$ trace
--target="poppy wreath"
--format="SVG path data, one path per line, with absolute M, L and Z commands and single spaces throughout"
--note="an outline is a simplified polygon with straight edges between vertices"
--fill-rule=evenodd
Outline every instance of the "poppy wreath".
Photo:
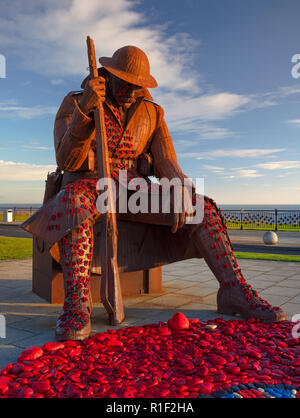
M 96 334 L 82 341 L 50 342 L 40 347 L 30 347 L 21 353 L 16 363 L 7 364 L 0 372 L 0 397 L 8 398 L 172 398 L 224 397 L 244 398 L 274 397 L 300 398 L 300 338 L 292 338 L 292 328 L 295 324 L 288 321 L 266 325 L 255 319 L 226 321 L 222 317 L 204 322 L 196 318 L 188 319 L 180 312 L 168 321 L 110 330 Z

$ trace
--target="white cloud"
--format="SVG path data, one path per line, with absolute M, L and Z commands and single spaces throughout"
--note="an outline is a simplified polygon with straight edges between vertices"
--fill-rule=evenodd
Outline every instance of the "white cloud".
M 43 0 L 43 7 L 36 7 L 36 0 L 15 0 L 1 4 L 0 31 L 0 43 L 8 53 L 17 56 L 21 67 L 48 76 L 53 85 L 61 84 L 65 78 L 73 75 L 85 76 L 87 64 L 86 35 L 94 38 L 97 56 L 111 56 L 114 51 L 124 45 L 135 45 L 143 49 L 149 57 L 152 73 L 158 81 L 159 87 L 153 94 L 155 98 L 166 110 L 166 119 L 171 129 L 179 133 L 192 133 L 197 139 L 223 139 L 236 137 L 238 133 L 217 125 L 216 121 L 227 119 L 240 112 L 278 104 L 278 98 L 285 97 L 299 92 L 299 86 L 281 87 L 275 92 L 245 95 L 221 91 L 205 92 L 201 82 L 201 75 L 193 65 L 195 56 L 198 52 L 196 46 L 201 45 L 201 41 L 193 39 L 189 34 L 172 31 L 171 22 L 163 25 L 154 25 L 148 17 L 137 8 L 138 0 L 77 0 Z M 55 113 L 54 108 L 38 106 L 29 108 L 17 105 L 8 109 L 0 108 L 0 114 L 5 111 L 22 118 L 30 118 Z
M 203 167 L 204 169 L 212 171 L 216 173 L 224 173 L 222 172 L 226 169 L 225 168 L 217 166 L 211 165 L 203 165 Z
M 286 189 L 290 190 L 299 191 L 300 191 L 300 186 L 286 186 Z
M 234 138 L 238 136 L 238 133 L 230 130 L 228 128 L 220 127 L 213 123 L 206 123 L 196 117 L 192 120 L 187 121 L 187 118 L 182 117 L 171 122 L 168 116 L 169 112 L 167 112 L 166 119 L 171 132 L 173 130 L 178 134 L 184 135 L 185 134 L 192 134 L 195 139 L 193 142 L 194 145 L 198 146 L 197 140 L 214 140 L 230 138 Z M 185 140 L 187 146 L 190 142 L 189 140 Z M 182 144 L 184 144 L 184 140 L 182 140 Z M 184 105 L 182 105 L 183 110 Z
M 64 80 L 62 79 L 52 79 L 51 82 L 52 85 L 59 85 L 64 83 Z
M 8 101 L 6 102 L 0 102 L 0 116 L 25 119 L 31 119 L 33 118 L 56 114 L 57 108 L 53 106 L 34 106 L 30 107 L 22 106 L 12 101 Z
M 161 102 L 166 109 L 166 114 L 168 118 L 173 124 L 180 118 L 184 118 L 187 124 L 196 119 L 201 121 L 215 121 L 225 119 L 241 109 L 245 105 L 251 100 L 246 96 L 225 92 L 220 93 L 202 95 L 197 97 L 187 96 L 189 97 L 175 95 L 174 93 L 166 94 L 161 98 Z
M 279 88 L 279 94 L 283 96 L 288 96 L 300 93 L 300 89 L 299 84 L 298 85 L 288 86 L 283 86 Z
M 44 165 L 32 164 L 21 162 L 8 161 L 0 160 L 0 177 L 1 181 L 37 181 L 46 180 L 47 174 L 49 172 L 55 171 L 56 167 L 55 165 Z
M 282 173 L 277 175 L 277 178 L 284 178 L 290 176 L 294 176 L 295 173 L 291 171 L 292 172 L 288 172 Z
M 169 24 L 154 25 L 147 16 L 137 9 L 138 0 L 114 0 L 110 2 L 106 0 L 61 0 L 44 0 L 43 7 L 38 8 L 33 0 L 25 2 L 13 0 L 14 7 L 10 4 L 2 5 L 2 15 L 7 18 L 0 18 L 0 42 L 13 54 L 17 56 L 23 68 L 49 76 L 51 84 L 57 84 L 70 75 L 86 75 L 87 60 L 86 43 L 86 36 L 89 35 L 94 38 L 97 56 L 111 56 L 114 51 L 124 45 L 135 45 L 147 52 L 151 65 L 151 72 L 158 81 L 159 87 L 154 93 L 155 99 L 167 110 L 166 119 L 171 129 L 180 132 L 193 133 L 197 139 L 222 139 L 235 137 L 237 133 L 223 127 L 218 126 L 213 122 L 224 120 L 253 105 L 254 97 L 227 92 L 204 93 L 201 84 L 201 76 L 193 67 L 193 60 L 196 54 L 196 48 L 201 42 L 193 39 L 186 33 L 177 32 L 172 35 L 168 32 Z M 18 107 L 10 110 L 19 117 L 33 117 L 52 112 L 51 108 L 26 108 Z
M 295 120 L 290 120 L 286 121 L 287 123 L 295 126 L 299 126 L 300 128 L 300 119 L 293 119 Z
M 280 86 L 277 90 L 260 94 L 256 94 L 252 95 L 253 101 L 253 105 L 254 103 L 257 107 L 261 107 L 277 105 L 283 103 L 285 99 L 293 95 L 299 94 L 300 93 L 300 89 L 299 85 L 293 85 L 291 86 Z
M 194 129 L 195 135 L 197 138 L 207 140 L 234 138 L 238 136 L 238 133 L 230 130 L 227 128 L 217 126 L 213 124 L 210 125 L 206 124 L 197 123 L 195 120 L 195 124 L 191 124 L 192 129 L 188 129 L 188 126 L 186 131 L 191 133 L 193 128 Z
M 204 139 L 222 139 L 235 137 L 236 133 L 222 127 L 217 126 L 211 122 L 220 121 L 233 116 L 237 113 L 245 109 L 245 105 L 249 104 L 250 100 L 247 96 L 224 92 L 208 94 L 204 94 L 200 96 L 194 96 L 190 94 L 178 95 L 177 92 L 159 92 L 158 102 L 162 105 L 165 110 L 165 117 L 168 124 L 171 129 L 177 132 L 186 132 L 193 133 L 197 138 Z
M 229 179 L 238 178 L 254 178 L 264 176 L 256 171 L 258 170 L 253 169 L 237 168 L 227 168 L 211 165 L 203 165 L 204 170 L 208 170 L 220 175 L 221 177 Z
M 38 150 L 51 150 L 52 152 L 53 148 L 53 147 L 38 146 L 36 145 L 23 145 L 22 147 L 26 149 L 28 149 L 33 150 L 31 149 Z
M 226 157 L 249 158 L 255 158 L 269 155 L 275 153 L 283 152 L 286 149 L 281 148 L 279 149 L 229 149 L 223 150 L 225 149 L 219 149 L 205 152 L 183 153 L 178 153 L 178 156 L 183 157 L 196 158 L 197 160 L 201 160 L 205 159 L 212 160 L 218 158 Z
M 257 164 L 257 168 L 258 167 L 268 170 L 279 170 L 296 168 L 300 168 L 300 161 L 274 161 L 272 162 Z
M 87 34 L 94 38 L 97 56 L 111 56 L 114 51 L 124 45 L 135 45 L 143 49 L 149 56 L 152 72 L 158 80 L 160 86 L 175 89 L 197 89 L 196 76 L 189 70 L 189 77 L 182 76 L 190 64 L 196 42 L 186 33 L 177 33 L 171 36 L 166 35 L 166 27 L 152 24 L 149 19 L 135 8 L 137 1 L 125 0 L 114 0 L 110 2 L 106 0 L 61 0 L 45 0 L 42 7 L 38 8 L 33 0 L 29 0 L 24 5 L 20 2 L 15 10 L 8 5 L 2 5 L 2 16 L 9 16 L 0 20 L 0 39 L 8 47 L 10 51 L 18 56 L 24 68 L 51 76 L 55 75 L 55 79 L 70 75 L 85 75 L 87 65 L 86 38 Z
M 238 170 L 232 170 L 234 171 L 234 175 L 227 176 L 227 178 L 253 178 L 262 177 L 263 175 L 259 173 L 257 173 L 257 171 L 253 169 L 240 169 Z

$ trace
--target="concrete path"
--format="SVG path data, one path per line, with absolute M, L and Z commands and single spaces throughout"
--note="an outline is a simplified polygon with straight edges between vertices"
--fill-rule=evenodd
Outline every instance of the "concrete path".
M 18 237 L 31 238 L 32 236 L 31 234 L 23 230 L 20 226 L 20 222 L 16 222 L 8 223 L 0 222 L 0 236 L 13 237 Z
M 266 231 L 242 230 L 228 230 L 229 235 L 233 245 L 235 251 L 247 252 L 276 254 L 291 255 L 300 255 L 300 232 L 282 231 L 277 231 L 278 241 L 277 245 L 265 245 L 263 242 L 263 236 Z
M 263 236 L 266 231 L 262 230 L 239 230 L 229 229 L 228 231 L 231 238 L 235 243 L 243 244 L 248 243 L 259 245 L 263 243 Z M 276 233 L 278 237 L 278 244 L 283 245 L 289 247 L 300 247 L 300 232 L 296 231 L 277 231 Z
M 48 341 L 54 341 L 54 331 L 56 320 L 61 310 L 61 305 L 51 305 L 31 292 L 32 259 L 0 261 L 0 314 L 4 315 L 6 323 L 6 338 L 0 338 L 0 367 L 8 363 L 16 361 L 21 351 L 26 348 L 33 345 L 40 346 Z M 171 264 L 163 268 L 163 292 L 159 294 L 142 295 L 134 297 L 128 297 L 124 299 L 126 319 L 120 327 L 132 326 L 161 321 L 166 321 L 175 313 L 180 311 L 190 318 L 195 317 L 205 320 L 218 317 L 216 310 L 216 294 L 218 287 L 218 283 L 203 260 L 193 259 Z M 300 263 L 253 260 L 238 260 L 248 281 L 258 292 L 264 298 L 274 305 L 281 306 L 287 313 L 290 320 L 294 314 L 300 314 Z M 107 315 L 102 305 L 98 304 L 93 308 L 93 333 L 104 331 L 110 328 L 107 324 Z

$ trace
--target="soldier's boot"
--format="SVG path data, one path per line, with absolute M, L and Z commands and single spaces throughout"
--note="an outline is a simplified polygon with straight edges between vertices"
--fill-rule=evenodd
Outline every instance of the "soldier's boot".
M 65 297 L 63 310 L 57 321 L 55 334 L 58 341 L 71 340 L 82 340 L 88 337 L 91 331 L 91 298 L 89 290 L 90 273 L 91 269 L 93 250 L 93 234 L 92 223 L 88 221 L 75 228 L 65 237 L 59 242 L 59 246 L 64 283 Z
M 203 222 L 196 227 L 192 237 L 201 254 L 219 282 L 220 286 L 217 296 L 218 313 L 231 315 L 240 314 L 244 319 L 252 318 L 256 318 L 265 323 L 279 322 L 286 319 L 286 314 L 278 307 L 273 307 L 265 300 L 258 296 L 257 292 L 247 283 L 238 264 L 233 252 L 233 248 L 229 237 L 227 233 L 225 222 L 220 210 L 212 199 L 205 198 L 204 213 L 204 217 Z

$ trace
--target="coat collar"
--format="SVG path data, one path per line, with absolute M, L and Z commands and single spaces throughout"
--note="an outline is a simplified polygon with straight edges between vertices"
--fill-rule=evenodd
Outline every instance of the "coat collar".
M 121 128 L 124 129 L 124 132 L 128 129 L 131 124 L 134 115 L 141 104 L 143 102 L 144 98 L 143 96 L 139 96 L 136 101 L 129 109 L 127 115 L 127 122 L 125 126 L 121 120 L 120 116 L 118 113 L 118 108 L 113 104 L 113 100 L 107 95 L 106 99 L 104 103 L 110 110 L 114 116 Z

